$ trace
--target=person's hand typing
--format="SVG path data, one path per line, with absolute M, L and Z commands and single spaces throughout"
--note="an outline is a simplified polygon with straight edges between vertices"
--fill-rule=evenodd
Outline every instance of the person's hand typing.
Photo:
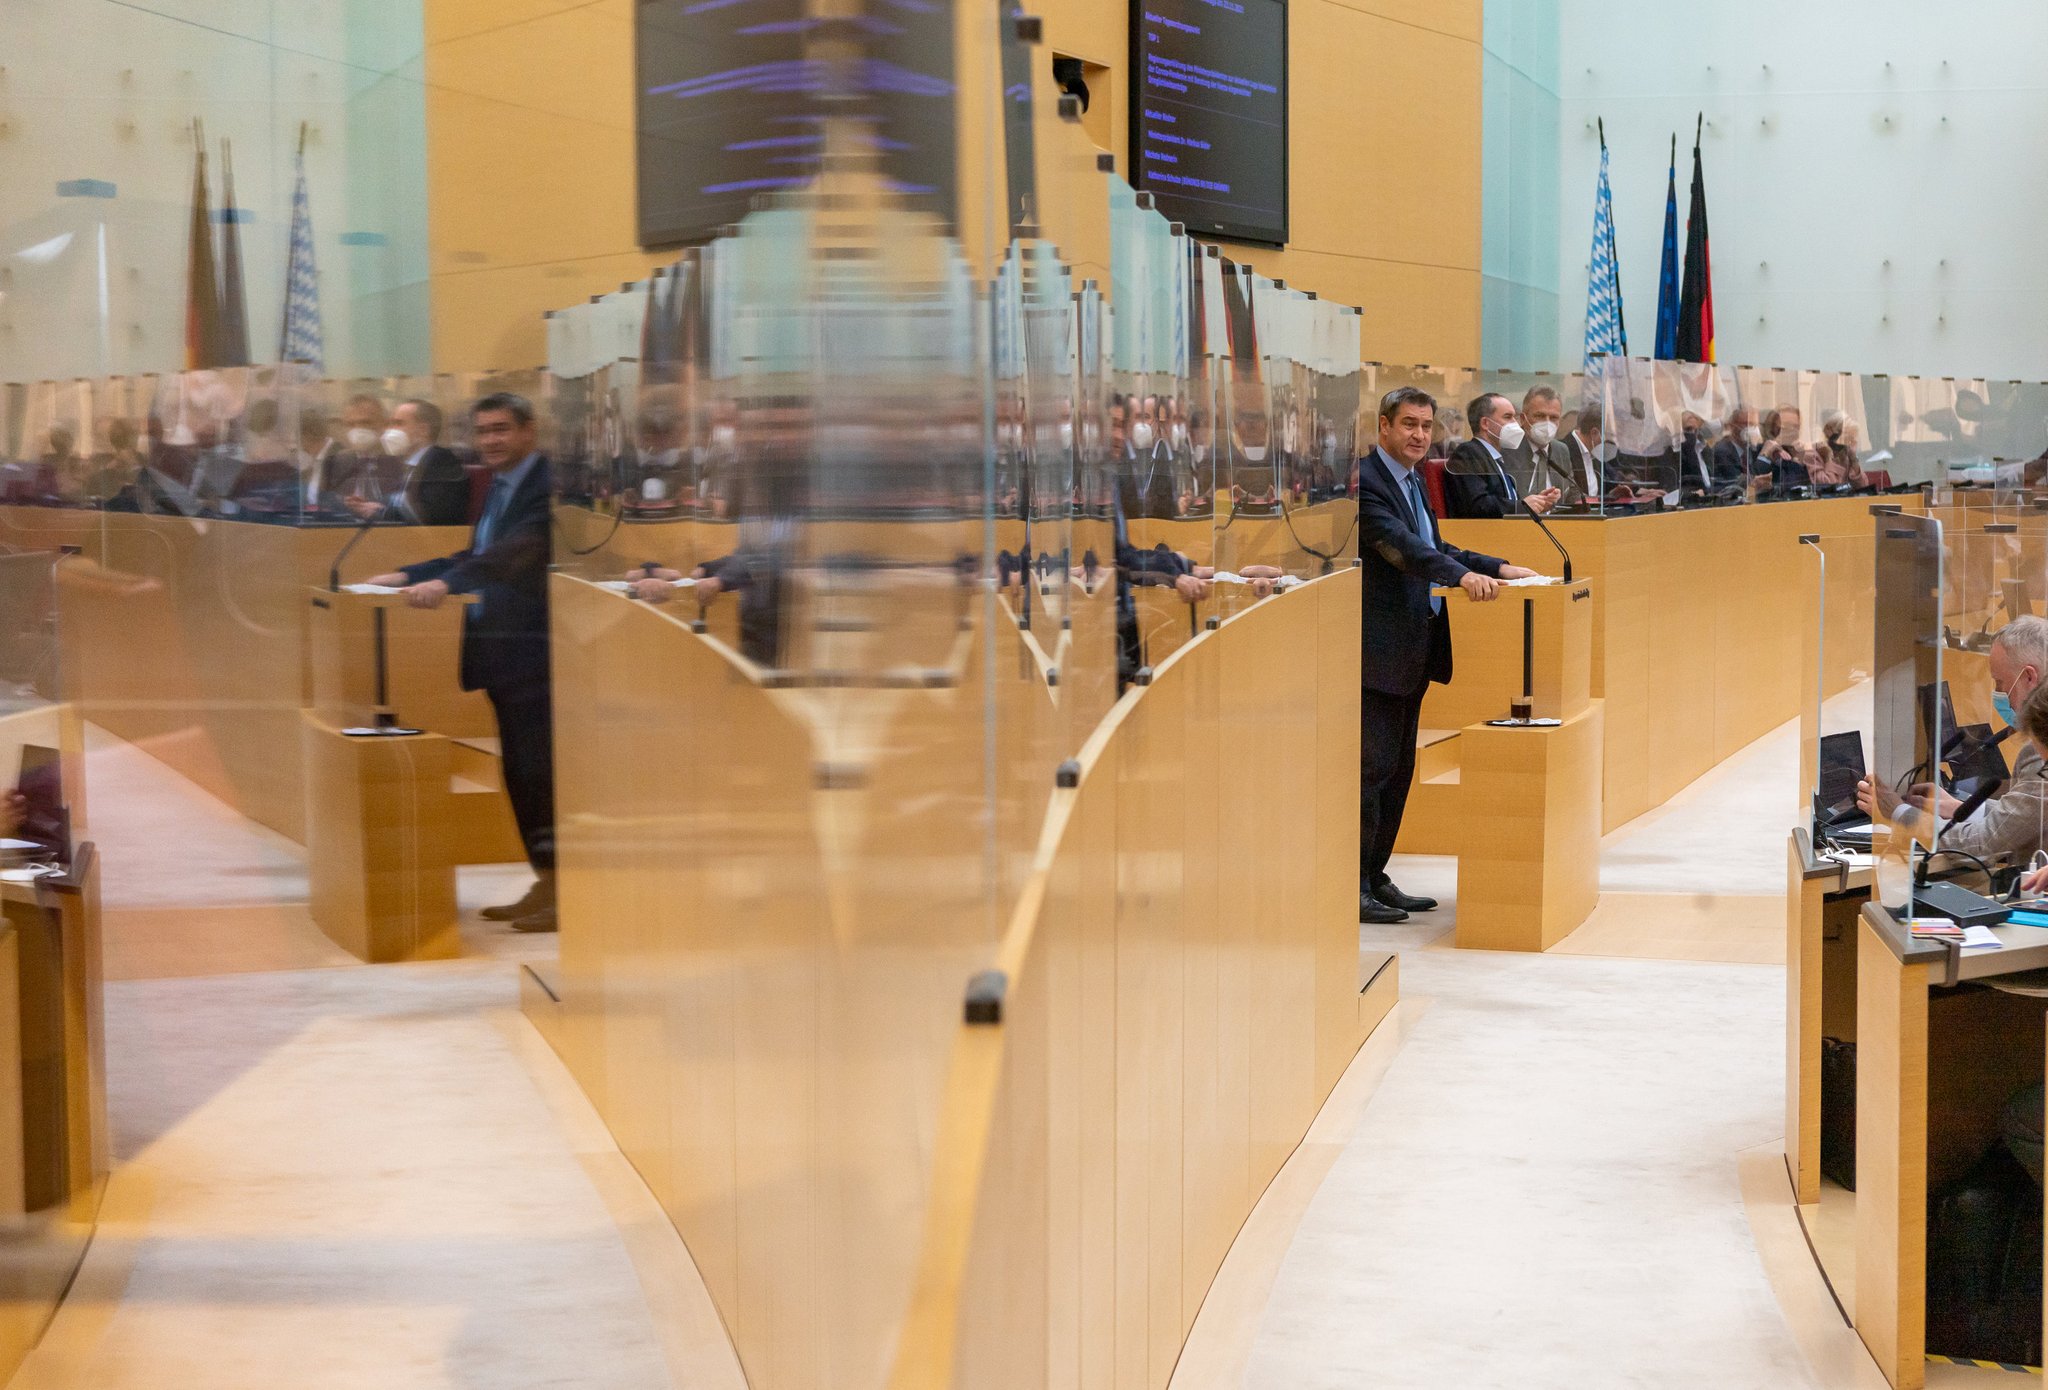
M 1478 602 L 1492 601 L 1497 597 L 1499 590 L 1499 583 L 1494 579 L 1476 572 L 1467 572 L 1458 583 L 1471 600 Z
M 438 607 L 450 592 L 446 583 L 437 579 L 412 585 L 405 589 L 405 597 L 411 606 L 423 609 L 433 609 Z
M 1932 783 L 1918 783 L 1911 788 L 1909 796 L 1912 805 L 1921 810 L 1927 810 L 1931 798 L 1934 802 L 1937 814 L 1944 819 L 1952 817 L 1961 804 L 1960 800 Z
M 2021 895 L 2032 898 L 2041 894 L 2048 889 L 2048 865 L 2038 869 L 2029 870 L 2020 877 L 2019 884 Z

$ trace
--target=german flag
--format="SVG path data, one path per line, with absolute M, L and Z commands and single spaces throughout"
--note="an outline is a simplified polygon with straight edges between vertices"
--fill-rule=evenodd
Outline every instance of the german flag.
M 1700 141 L 1703 124 L 1703 113 L 1696 131 L 1682 290 L 1680 296 L 1676 359 L 1680 361 L 1715 362 L 1715 338 L 1710 265 L 1708 223 Z

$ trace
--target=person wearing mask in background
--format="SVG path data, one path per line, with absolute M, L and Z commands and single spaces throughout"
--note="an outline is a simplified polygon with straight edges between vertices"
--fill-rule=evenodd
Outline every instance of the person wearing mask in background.
M 1584 504 L 1588 495 L 1570 449 L 1560 435 L 1564 410 L 1561 397 L 1556 388 L 1537 384 L 1525 394 L 1520 417 L 1527 435 L 1519 450 L 1504 451 L 1511 475 L 1528 478 L 1538 488 L 1548 487 L 1558 492 L 1560 505 L 1575 506 Z
M 2044 816 L 2048 816 L 2048 761 L 2044 761 L 2039 737 L 2016 714 L 2042 686 L 2042 674 L 2048 671 L 2048 618 L 2024 615 L 2005 626 L 1992 641 L 1987 660 L 1995 710 L 2003 726 L 2017 729 L 2027 739 L 2012 761 L 2012 776 L 2001 794 L 1978 808 L 1967 821 L 1951 822 L 1960 800 L 1932 783 L 1916 784 L 1902 800 L 1881 782 L 1866 777 L 1857 787 L 1858 806 L 1876 823 L 1886 819 L 1924 840 L 1932 828 L 1923 823 L 1931 798 L 1944 824 L 1938 847 L 1974 857 L 1994 869 L 2006 864 L 2024 865 L 2044 844 Z M 2048 731 L 2048 702 L 2042 702 L 2044 731 Z
M 108 421 L 106 428 L 109 452 L 96 461 L 86 480 L 86 496 L 91 505 L 105 507 L 131 488 L 142 466 L 136 426 L 130 419 L 116 417 Z
M 1586 402 L 1577 412 L 1572 429 L 1565 436 L 1564 440 L 1575 484 L 1588 499 L 1598 499 L 1604 495 L 1606 454 L 1603 445 L 1603 434 L 1600 410 L 1598 402 Z
M 674 513 L 693 498 L 687 458 L 682 444 L 683 422 L 672 405 L 662 402 L 648 404 L 640 413 L 636 426 L 637 437 L 632 486 L 626 497 L 629 509 L 650 513 Z
M 1771 474 L 1769 466 L 1759 462 L 1764 437 L 1756 422 L 1755 413 L 1749 406 L 1738 406 L 1729 416 L 1726 430 L 1712 448 L 1712 467 L 1715 480 L 1722 485 L 1740 484 L 1752 488 L 1768 485 Z
M 386 460 L 401 460 L 398 471 L 381 497 L 351 495 L 344 499 L 345 508 L 361 520 L 377 516 L 423 525 L 446 526 L 462 525 L 468 520 L 469 479 L 456 455 L 438 444 L 443 424 L 442 411 L 432 403 L 418 398 L 400 403 L 379 438 L 379 446 Z
M 472 411 L 477 452 L 495 476 L 468 549 L 371 578 L 372 584 L 403 589 L 411 606 L 434 609 L 450 594 L 476 594 L 479 600 L 463 610 L 459 681 L 464 690 L 483 690 L 492 705 L 499 735 L 504 783 L 536 882 L 520 902 L 484 910 L 487 918 L 510 921 L 515 931 L 542 932 L 556 929 L 554 803 L 547 582 L 551 548 L 552 482 L 548 460 L 538 452 L 538 426 L 532 404 L 512 393 L 495 393 L 479 400 Z
M 1175 469 L 1169 441 L 1162 435 L 1158 421 L 1158 397 L 1127 397 L 1127 409 L 1131 410 L 1123 454 L 1119 462 L 1119 498 L 1125 518 L 1163 519 L 1176 517 L 1180 508 L 1175 493 Z
M 1509 397 L 1489 392 L 1472 400 L 1466 413 L 1473 437 L 1453 448 L 1444 480 L 1447 508 L 1452 518 L 1498 518 L 1520 512 L 1524 504 L 1539 515 L 1550 511 L 1562 497 L 1559 489 L 1526 476 L 1516 477 L 1509 470 L 1506 454 L 1520 451 L 1527 434 Z
M 1681 413 L 1681 435 L 1678 448 L 1679 490 L 1686 494 L 1706 494 L 1714 491 L 1716 483 L 1709 464 L 1710 451 L 1704 418 L 1694 411 L 1685 409 Z
M 1435 900 L 1406 894 L 1390 881 L 1387 871 L 1413 777 L 1421 706 L 1429 685 L 1452 679 L 1452 646 L 1448 604 L 1432 587 L 1461 587 L 1472 602 L 1496 599 L 1500 581 L 1529 576 L 1534 572 L 1444 543 L 1417 471 L 1430 447 L 1435 401 L 1419 388 L 1401 387 L 1385 395 L 1378 409 L 1377 445 L 1358 461 L 1357 485 L 1362 591 L 1360 910 L 1362 923 L 1391 924 L 1437 907 Z
M 386 424 L 384 407 L 376 397 L 364 393 L 351 396 L 343 406 L 341 447 L 328 461 L 326 487 L 339 497 L 360 497 L 381 500 L 396 480 L 397 466 L 386 462 L 381 440 Z
M 1816 461 L 1813 451 L 1800 443 L 1802 417 L 1798 406 L 1784 406 L 1766 413 L 1762 423 L 1763 444 L 1758 459 L 1770 468 L 1771 476 L 1770 489 L 1783 494 L 1791 489 L 1811 485 L 1811 464 Z
M 1830 410 L 1823 415 L 1822 440 L 1815 448 L 1815 459 L 1810 473 L 1815 487 L 1848 486 L 1854 489 L 1867 489 L 1871 484 L 1861 464 L 1856 446 L 1858 439 L 1855 425 L 1839 410 Z

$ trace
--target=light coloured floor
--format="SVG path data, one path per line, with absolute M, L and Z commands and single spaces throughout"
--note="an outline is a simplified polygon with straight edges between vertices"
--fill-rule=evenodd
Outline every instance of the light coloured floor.
M 1236 1365 L 1220 1379 L 1185 1366 L 1180 1385 L 1296 1390 L 1344 1387 L 1835 1387 L 1876 1372 L 1834 1309 L 1796 1231 L 1767 1267 L 1745 1201 L 1743 1155 L 1774 1151 L 1782 1132 L 1784 837 L 1795 803 L 1797 724 L 1763 738 L 1657 811 L 1609 835 L 1602 848 L 1603 909 L 1547 956 L 1450 950 L 1456 907 L 1454 860 L 1403 857 L 1390 868 L 1402 887 L 1439 896 L 1444 907 L 1396 929 L 1361 928 L 1365 945 L 1403 954 L 1402 1040 L 1373 1087 L 1273 1269 L 1262 1312 L 1237 1349 L 1221 1327 L 1190 1346 Z
M 637 1180 L 518 1010 L 518 960 L 553 955 L 552 937 L 522 937 L 476 918 L 477 906 L 517 895 L 531 878 L 519 865 L 463 871 L 461 894 L 470 960 L 414 966 L 363 967 L 322 938 L 306 913 L 304 860 L 295 844 L 249 823 L 137 750 L 95 732 L 88 749 L 92 831 L 106 863 L 108 1107 L 116 1165 L 99 1231 L 71 1296 L 14 1383 L 16 1390 L 216 1390 L 343 1387 L 731 1387 L 675 1344 L 672 1314 L 657 1328 L 644 1284 L 658 1284 L 664 1309 L 689 1308 L 694 1272 L 670 1229 L 633 1202 Z
M 248 825 L 132 749 L 94 741 L 93 832 L 108 852 L 109 960 L 125 963 L 108 994 L 110 1103 L 122 1165 L 79 1287 L 17 1384 L 27 1390 L 288 1386 L 738 1386 L 685 1251 L 516 1009 L 516 959 L 552 956 L 551 938 L 519 938 L 476 919 L 475 908 L 525 888 L 520 868 L 465 871 L 460 889 L 471 961 L 419 967 L 352 967 L 311 927 L 297 847 Z M 1788 726 L 1605 843 L 1603 912 L 1547 957 L 1451 951 L 1456 865 L 1449 859 L 1398 860 L 1395 879 L 1445 906 L 1398 929 L 1363 929 L 1362 944 L 1403 953 L 1404 1002 L 1354 1067 L 1240 1242 L 1174 1378 L 1182 1387 L 1830 1387 L 1862 1383 L 1815 1275 L 1789 1254 L 1798 1239 L 1757 1214 L 1781 1120 L 1782 858 L 1797 736 Z

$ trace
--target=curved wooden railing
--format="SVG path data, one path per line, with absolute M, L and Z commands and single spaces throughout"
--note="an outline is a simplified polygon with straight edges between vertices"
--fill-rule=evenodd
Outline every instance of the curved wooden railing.
M 1074 1384 L 1161 1386 L 1230 1241 L 1376 1019 L 1362 1000 L 1355 907 L 1360 579 L 1349 568 L 1236 612 L 1162 660 L 1147 685 L 1106 706 L 1057 777 L 1058 753 L 1095 696 L 1046 681 L 1000 601 L 980 610 L 953 684 L 901 690 L 766 688 L 728 646 L 685 620 L 562 574 L 554 578 L 562 967 L 548 1032 L 688 1244 L 754 1390 Z M 1074 615 L 1076 650 L 1109 649 L 1088 609 Z M 829 732 L 810 719 L 825 698 L 845 699 Z

